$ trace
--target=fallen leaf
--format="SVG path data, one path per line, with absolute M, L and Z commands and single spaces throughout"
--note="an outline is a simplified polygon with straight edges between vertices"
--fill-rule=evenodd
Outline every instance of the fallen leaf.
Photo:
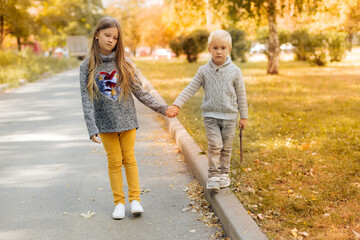
M 96 213 L 92 211 L 88 211 L 85 215 L 85 213 L 81 213 L 80 216 L 84 218 L 90 218 L 94 216 L 95 214 Z
M 142 188 L 140 193 L 142 194 L 145 193 L 150 192 L 150 190 L 146 188 L 143 189 Z
M 191 208 L 189 207 L 185 208 L 183 208 L 182 211 L 183 212 L 189 211 Z
M 297 231 L 299 231 L 295 228 L 291 230 L 292 235 L 296 238 L 297 238 Z
M 355 236 L 355 240 L 359 240 L 360 238 L 360 233 L 357 232 L 353 230 L 351 231 L 353 232 Z
M 264 216 L 260 213 L 256 215 L 257 219 L 261 221 L 264 220 Z
M 302 144 L 301 145 L 302 150 L 306 151 L 306 149 L 307 151 L 310 147 L 309 143 L 306 142 Z
M 298 234 L 305 237 L 308 237 L 310 235 L 306 232 L 299 232 Z

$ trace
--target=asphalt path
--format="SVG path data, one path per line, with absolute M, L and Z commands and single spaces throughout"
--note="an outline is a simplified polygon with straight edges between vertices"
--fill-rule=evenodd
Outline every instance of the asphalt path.
M 111 215 L 114 207 L 112 194 L 108 179 L 106 155 L 101 145 L 93 143 L 89 140 L 82 112 L 78 77 L 79 69 L 73 69 L 21 87 L 0 94 L 0 239 L 5 240 L 54 240 L 58 239 L 91 240 L 114 239 L 129 240 L 208 239 L 214 231 L 196 219 L 200 217 L 197 212 L 182 211 L 190 202 L 184 191 L 186 185 L 192 181 L 193 177 L 176 146 L 164 128 L 158 114 L 138 102 L 136 104 L 140 128 L 138 129 L 135 151 L 139 167 L 142 205 L 145 211 L 141 217 L 130 216 L 129 203 L 126 201 L 126 217 L 122 220 L 112 220 Z M 92 210 L 96 214 L 90 218 L 85 218 L 79 215 Z M 125 181 L 125 189 L 127 198 L 127 185 Z

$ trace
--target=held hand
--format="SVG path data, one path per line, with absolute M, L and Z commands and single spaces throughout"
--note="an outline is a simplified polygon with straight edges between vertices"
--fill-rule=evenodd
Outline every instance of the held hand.
M 245 128 L 247 124 L 247 119 L 240 119 L 239 124 L 239 128 L 241 129 L 245 129 Z
M 93 142 L 98 143 L 100 144 L 101 142 L 100 134 L 96 134 L 92 136 L 91 139 Z
M 179 113 L 180 108 L 177 106 L 171 106 L 167 108 L 166 112 L 166 116 L 170 118 L 172 118 L 176 117 Z

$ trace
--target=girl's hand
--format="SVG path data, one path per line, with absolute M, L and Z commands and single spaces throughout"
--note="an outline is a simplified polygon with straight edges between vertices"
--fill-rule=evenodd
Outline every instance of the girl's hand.
M 247 124 L 247 119 L 240 119 L 239 124 L 239 128 L 241 129 L 245 129 L 245 128 Z
M 177 106 L 171 106 L 167 108 L 166 112 L 166 116 L 170 118 L 172 118 L 176 117 L 179 113 L 180 108 Z
M 96 134 L 92 136 L 91 139 L 93 142 L 98 143 L 100 144 L 101 142 L 100 134 Z

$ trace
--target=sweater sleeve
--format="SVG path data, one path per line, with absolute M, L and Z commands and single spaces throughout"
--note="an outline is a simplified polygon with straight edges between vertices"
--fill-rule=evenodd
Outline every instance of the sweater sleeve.
M 248 108 L 246 96 L 245 85 L 241 72 L 241 70 L 239 70 L 239 74 L 237 76 L 235 80 L 235 89 L 237 97 L 238 111 L 239 109 L 240 114 L 240 118 L 247 119 L 248 117 Z
M 188 85 L 180 94 L 176 99 L 173 104 L 174 105 L 178 106 L 180 108 L 199 90 L 203 83 L 204 78 L 200 68 L 197 72 L 192 80 Z
M 165 116 L 166 114 L 166 109 L 170 106 L 163 104 L 162 104 L 152 95 L 147 91 L 144 89 L 143 89 L 141 85 L 137 83 L 136 82 L 132 91 L 133 94 L 141 103 L 150 108 L 156 112 L 161 114 Z M 135 74 L 135 78 L 139 79 L 138 78 L 137 74 Z
M 89 95 L 87 89 L 88 69 L 87 62 L 83 62 L 80 67 L 80 85 L 81 97 L 83 109 L 84 117 L 87 127 L 90 139 L 93 135 L 100 133 L 99 132 L 97 125 L 96 127 L 94 112 L 94 107 L 93 102 L 90 101 Z

